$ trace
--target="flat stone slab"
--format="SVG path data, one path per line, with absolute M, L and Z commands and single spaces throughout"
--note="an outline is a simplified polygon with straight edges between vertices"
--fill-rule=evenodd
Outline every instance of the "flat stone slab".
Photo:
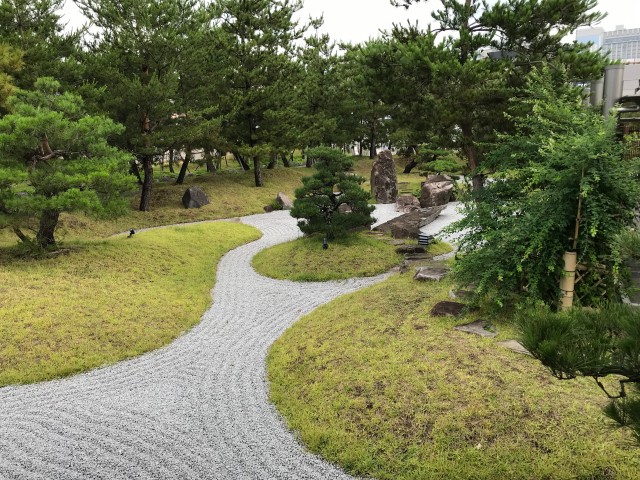
M 403 240 L 394 239 L 387 242 L 389 245 L 396 246 L 401 246 L 405 244 L 405 241 Z
M 430 314 L 432 316 L 438 317 L 447 316 L 452 316 L 456 317 L 461 315 L 465 311 L 466 305 L 461 303 L 448 301 L 443 301 L 438 303 L 431 309 Z
M 517 353 L 523 354 L 531 356 L 531 353 L 522 346 L 518 341 L 514 340 L 508 340 L 506 341 L 498 342 L 498 345 L 513 351 Z
M 467 333 L 478 335 L 482 337 L 486 337 L 491 338 L 496 337 L 497 333 L 489 329 L 489 324 L 484 320 L 479 319 L 473 322 L 467 324 L 461 325 L 454 327 L 455 330 L 461 331 Z
M 466 300 L 470 299 L 473 295 L 473 292 L 468 290 L 460 289 L 456 290 L 452 289 L 449 292 L 449 298 L 454 299 L 459 299 Z
M 416 274 L 414 275 L 414 279 L 420 281 L 440 281 L 449 273 L 450 269 L 442 267 L 420 267 L 416 268 Z

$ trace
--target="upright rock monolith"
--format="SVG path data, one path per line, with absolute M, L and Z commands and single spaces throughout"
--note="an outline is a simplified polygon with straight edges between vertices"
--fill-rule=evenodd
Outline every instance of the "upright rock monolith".
M 380 153 L 377 159 L 374 161 L 371 173 L 371 192 L 377 203 L 388 204 L 395 203 L 398 195 L 397 176 L 393 159 L 391 152 L 387 150 Z
M 421 190 L 420 204 L 422 208 L 427 208 L 436 206 L 445 205 L 449 202 L 453 191 L 453 182 L 451 178 L 444 175 L 429 175 Z
M 207 196 L 201 188 L 196 186 L 194 186 L 187 189 L 184 194 L 182 198 L 182 202 L 185 208 L 200 208 L 205 205 L 209 204 L 210 202 Z

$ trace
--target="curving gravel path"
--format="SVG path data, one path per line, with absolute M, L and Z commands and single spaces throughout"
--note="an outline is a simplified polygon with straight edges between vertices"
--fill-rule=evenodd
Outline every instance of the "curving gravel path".
M 350 478 L 338 469 L 304 450 L 284 425 L 268 398 L 268 388 L 265 377 L 265 357 L 268 348 L 296 319 L 338 296 L 380 281 L 386 276 L 335 282 L 305 284 L 268 279 L 255 274 L 249 262 L 260 249 L 298 237 L 299 231 L 287 211 L 246 217 L 242 221 L 263 230 L 264 235 L 260 240 L 238 248 L 225 255 L 219 264 L 213 304 L 196 327 L 166 347 L 137 358 L 66 379 L 38 384 L 0 389 L 0 479 L 337 479 Z

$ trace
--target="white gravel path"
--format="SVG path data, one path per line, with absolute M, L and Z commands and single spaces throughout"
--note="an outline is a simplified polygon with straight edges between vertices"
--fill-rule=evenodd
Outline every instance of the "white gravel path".
M 261 239 L 233 250 L 223 257 L 218 267 L 213 304 L 196 327 L 166 347 L 137 358 L 66 379 L 25 386 L 0 388 L 0 479 L 350 479 L 340 470 L 306 451 L 299 445 L 268 400 L 265 364 L 267 349 L 297 319 L 336 297 L 380 281 L 387 276 L 325 283 L 300 283 L 274 280 L 259 276 L 250 266 L 250 259 L 263 248 L 298 237 L 300 233 L 287 211 L 244 217 L 242 221 L 265 232 Z

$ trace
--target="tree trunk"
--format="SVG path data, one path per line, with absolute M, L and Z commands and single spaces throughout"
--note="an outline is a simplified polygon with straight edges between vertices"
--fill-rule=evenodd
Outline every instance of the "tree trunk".
M 204 150 L 204 157 L 206 164 L 207 172 L 212 173 L 216 172 L 216 167 L 213 161 L 213 157 L 212 153 L 208 150 Z
M 255 186 L 258 187 L 262 187 L 263 183 L 261 171 L 261 167 L 259 159 L 256 155 L 253 158 L 254 170 Z
M 175 184 L 182 185 L 188 169 L 188 167 L 192 157 L 191 147 L 188 146 L 185 153 L 185 158 L 183 162 L 178 176 L 176 180 Z
M 282 156 L 282 159 L 284 167 L 288 168 L 291 167 L 291 162 L 293 162 L 293 153 L 291 153 L 291 159 L 290 161 L 285 152 Z
M 169 152 L 169 170 L 171 174 L 175 173 L 174 168 L 174 149 L 170 149 Z
M 14 232 L 23 243 L 29 243 L 30 239 L 21 231 L 21 229 L 15 226 L 14 225 L 13 230 Z
M 484 176 L 477 173 L 478 163 L 478 153 L 475 145 L 473 141 L 473 133 L 471 123 L 465 122 L 461 125 L 462 139 L 462 144 L 469 168 L 472 174 L 472 181 L 473 191 L 478 191 L 482 189 L 484 185 Z
M 273 169 L 276 167 L 278 159 L 278 155 L 276 154 L 274 154 L 271 159 L 267 167 L 267 169 Z
M 149 155 L 144 155 L 142 161 L 143 164 L 144 178 L 141 195 L 139 210 L 145 212 L 150 210 L 150 199 L 153 182 L 153 156 Z
M 56 210 L 44 210 L 40 219 L 39 228 L 36 237 L 36 242 L 42 249 L 50 246 L 55 246 L 55 241 L 54 234 L 59 219 L 60 211 Z
M 416 167 L 417 166 L 417 162 L 415 158 L 413 158 L 405 167 L 403 171 L 404 174 L 408 174 L 411 173 L 412 169 Z
M 358 143 L 359 151 L 359 156 L 362 157 L 363 155 L 363 143 L 361 139 Z
M 130 165 L 129 173 L 136 176 L 138 184 L 143 186 L 143 182 L 141 177 L 139 168 L 136 160 L 131 160 Z
M 234 156 L 240 165 L 243 171 L 248 171 L 250 170 L 250 166 L 249 165 L 244 159 L 242 156 L 236 153 L 234 153 Z

